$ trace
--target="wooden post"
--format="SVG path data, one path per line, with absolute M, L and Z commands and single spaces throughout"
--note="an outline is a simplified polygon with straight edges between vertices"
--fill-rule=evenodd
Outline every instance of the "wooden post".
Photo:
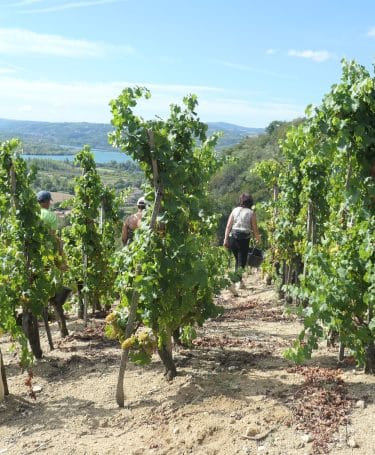
M 314 211 L 313 202 L 310 200 L 308 204 L 307 218 L 306 225 L 306 233 L 308 242 L 312 242 L 314 245 L 316 242 L 316 228 L 315 215 Z M 307 267 L 306 260 L 303 265 L 303 275 L 306 276 L 307 272 Z
M 278 199 L 279 193 L 279 188 L 277 184 L 273 185 L 273 200 L 275 204 Z M 275 205 L 273 214 L 275 218 L 276 219 L 278 215 L 278 211 L 276 206 Z
M 1 350 L 0 351 L 0 401 L 3 401 L 5 396 L 9 395 L 9 393 L 6 376 L 5 367 L 3 361 Z
M 49 325 L 48 316 L 48 306 L 45 306 L 43 309 L 43 317 L 46 333 L 50 349 L 50 350 L 54 350 L 54 347 L 51 333 Z
M 119 407 L 124 407 L 124 389 L 123 385 L 126 368 L 127 363 L 129 354 L 129 348 L 122 350 L 119 373 L 118 378 L 116 390 L 116 401 Z M 125 337 L 126 339 L 130 337 L 134 329 L 134 323 L 135 323 L 138 304 L 138 294 L 134 289 L 130 306 L 127 325 L 125 331 Z M 140 272 L 140 266 L 137 266 L 136 277 Z
M 82 252 L 83 282 L 83 286 L 81 290 L 82 294 L 83 302 L 83 312 L 84 326 L 87 327 L 88 321 L 88 308 L 89 304 L 88 297 L 88 281 L 87 277 L 88 261 L 88 255 L 86 251 L 86 246 L 82 242 Z M 88 221 L 86 217 L 85 221 L 86 231 L 88 228 Z M 87 200 L 85 199 L 84 204 L 85 202 L 85 209 L 89 205 Z M 84 169 L 82 169 L 81 175 L 84 176 L 85 174 Z
M 347 171 L 345 185 L 345 191 L 349 190 L 350 181 L 352 173 L 352 164 L 350 160 L 350 152 L 347 153 L 347 158 L 349 162 L 349 165 Z M 345 347 L 344 343 L 340 341 L 338 357 L 338 362 L 343 362 L 345 358 Z M 341 224 L 344 230 L 348 229 L 347 228 L 347 213 L 345 208 L 344 206 L 341 212 Z M 367 372 L 366 370 L 367 366 L 367 358 L 368 356 L 366 351 L 365 370 L 366 374 Z
M 100 207 L 100 218 L 99 223 L 100 229 L 100 233 L 103 234 L 105 218 L 104 202 L 102 199 Z
M 307 237 L 308 241 L 312 241 L 313 239 L 313 205 L 311 199 L 308 204 L 307 224 Z
M 150 150 L 153 172 L 153 178 L 155 190 L 155 200 L 150 224 L 151 230 L 155 229 L 157 217 L 160 209 L 162 196 L 162 189 L 158 177 L 158 171 L 157 162 L 153 157 L 153 153 L 155 145 L 153 131 L 149 128 L 148 133 Z M 129 353 L 129 349 L 123 349 L 120 362 L 120 366 L 116 389 L 116 401 L 119 407 L 124 407 L 124 402 L 125 398 L 124 393 L 124 379 Z M 127 325 L 125 331 L 125 337 L 126 339 L 130 337 L 134 330 L 134 323 L 135 323 L 139 297 L 137 291 L 133 290 L 132 300 L 130 305 Z M 135 277 L 141 273 L 141 266 L 137 265 Z
M 83 297 L 83 315 L 84 323 L 85 327 L 87 327 L 88 321 L 88 302 L 87 281 L 87 274 L 88 256 L 86 252 L 84 245 L 83 248 L 83 287 L 82 291 Z

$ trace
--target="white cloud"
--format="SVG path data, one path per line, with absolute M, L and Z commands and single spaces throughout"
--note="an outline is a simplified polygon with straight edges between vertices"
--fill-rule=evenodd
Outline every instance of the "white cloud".
M 371 37 L 375 37 L 375 27 L 373 27 L 368 31 L 367 36 Z
M 0 75 L 15 73 L 15 69 L 14 68 L 4 67 L 0 67 Z
M 32 111 L 32 106 L 30 105 L 22 105 L 18 107 L 18 111 L 22 113 L 31 113 Z
M 86 83 L 81 82 L 65 84 L 47 81 L 33 81 L 3 77 L 0 81 L 0 98 L 2 102 L 0 106 L 0 118 L 18 118 L 18 113 L 22 111 L 21 106 L 26 105 L 30 106 L 36 120 L 71 121 L 108 122 L 110 118 L 109 100 L 117 97 L 126 86 L 145 85 L 152 91 L 152 101 L 139 102 L 139 105 L 145 116 L 152 117 L 156 114 L 161 115 L 166 115 L 170 103 L 180 102 L 187 93 L 195 93 L 199 94 L 220 92 L 220 89 L 214 87 L 174 85 L 170 86 L 130 82 Z M 24 116 L 23 119 L 32 119 Z
M 103 123 L 108 123 L 111 118 L 109 101 L 117 97 L 126 86 L 145 85 L 150 89 L 152 96 L 150 100 L 141 100 L 134 111 L 146 118 L 153 118 L 157 115 L 165 118 L 169 112 L 170 103 L 182 104 L 182 99 L 186 94 L 193 93 L 197 94 L 199 103 L 197 111 L 202 121 L 225 121 L 245 126 L 264 127 L 274 120 L 291 120 L 303 114 L 305 107 L 283 102 L 273 102 L 257 103 L 244 99 L 244 93 L 240 94 L 238 98 L 230 96 L 223 88 L 203 86 L 161 85 L 120 81 L 104 83 L 85 83 L 81 82 L 66 84 L 44 81 L 32 81 L 2 77 L 0 81 L 0 118 L 10 118 L 24 120 L 55 121 L 81 121 Z
M 202 99 L 199 109 L 200 116 L 207 121 L 224 121 L 245 126 L 258 127 L 264 127 L 274 120 L 288 121 L 303 116 L 305 107 L 287 103 L 263 102 L 254 103 L 250 101 L 246 101 L 239 99 L 226 98 L 222 99 L 210 100 Z
M 239 63 L 235 63 L 226 61 L 219 60 L 215 60 L 214 62 L 222 66 L 233 69 L 241 71 L 254 73 L 284 79 L 295 79 L 295 76 L 292 76 L 273 71 Z
M 84 8 L 93 6 L 110 4 L 115 3 L 122 2 L 125 0 L 82 0 L 72 1 L 50 0 L 21 0 L 17 2 L 7 5 L 13 7 L 20 8 L 20 12 L 25 13 L 48 13 L 61 11 L 69 9 Z M 30 9 L 21 9 L 26 7 Z
M 269 55 L 273 55 L 277 53 L 278 52 L 277 49 L 270 48 L 266 50 L 266 54 Z
M 300 51 L 294 50 L 289 50 L 288 53 L 289 56 L 301 58 L 310 59 L 316 62 L 323 62 L 333 58 L 333 56 L 330 52 L 323 50 L 319 51 L 307 50 Z
M 45 0 L 22 0 L 20 1 L 19 1 L 8 6 L 18 7 L 21 6 L 26 6 L 35 4 L 40 3 L 41 3 Z
M 122 46 L 118 47 L 113 46 L 100 42 L 92 42 L 85 40 L 81 40 L 69 39 L 58 35 L 42 34 L 23 29 L 5 28 L 0 28 L 0 54 L 22 55 L 29 54 L 41 54 L 58 56 L 63 57 L 99 57 L 113 51 L 121 51 L 127 54 L 135 53 L 131 47 Z

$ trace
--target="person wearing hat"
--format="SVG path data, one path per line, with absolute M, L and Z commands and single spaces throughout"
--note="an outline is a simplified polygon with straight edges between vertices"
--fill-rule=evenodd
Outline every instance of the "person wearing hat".
M 137 207 L 138 209 L 136 213 L 131 215 L 126 218 L 123 224 L 122 231 L 122 241 L 123 245 L 128 245 L 132 241 L 134 236 L 134 232 L 141 224 L 143 212 L 146 206 L 146 203 L 144 197 L 140 197 L 137 202 Z
M 58 228 L 58 219 L 55 213 L 50 210 L 52 196 L 50 192 L 44 190 L 37 193 L 37 200 L 40 206 L 40 218 L 48 230 L 51 235 L 51 240 L 48 244 L 53 252 L 55 257 L 55 265 L 63 272 L 67 270 L 66 260 L 63 249 L 62 241 L 57 234 Z M 59 324 L 62 338 L 68 335 L 68 331 L 66 326 L 66 322 L 63 305 L 71 293 L 71 289 L 60 284 L 54 296 L 51 297 L 50 302 L 54 308 Z M 48 310 L 46 309 L 45 318 L 46 329 L 48 325 L 48 320 L 46 315 L 48 315 Z M 50 346 L 53 348 L 52 339 L 49 339 Z
M 55 213 L 50 210 L 51 200 L 52 202 L 52 196 L 50 192 L 45 190 L 37 192 L 37 200 L 41 208 L 40 217 L 44 224 L 47 228 L 49 232 L 52 236 L 56 245 L 58 253 L 60 257 L 58 260 L 59 264 L 59 268 L 64 271 L 67 269 L 66 262 L 63 250 L 62 242 L 57 234 L 58 228 L 58 219 Z
M 57 218 L 56 214 L 49 210 L 51 204 L 52 198 L 52 194 L 48 191 L 40 191 L 36 196 L 40 206 L 40 217 L 43 222 L 48 228 L 51 232 L 51 234 L 56 234 L 58 226 Z

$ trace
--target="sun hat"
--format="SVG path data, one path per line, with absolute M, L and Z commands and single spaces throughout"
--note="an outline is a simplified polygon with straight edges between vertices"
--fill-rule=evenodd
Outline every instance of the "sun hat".
M 52 196 L 50 192 L 48 191 L 42 190 L 44 191 L 39 191 L 37 194 L 37 200 L 38 202 L 42 202 L 51 201 L 52 200 Z
M 144 205 L 145 207 L 146 203 L 144 197 L 140 197 L 137 202 L 137 206 L 140 205 Z

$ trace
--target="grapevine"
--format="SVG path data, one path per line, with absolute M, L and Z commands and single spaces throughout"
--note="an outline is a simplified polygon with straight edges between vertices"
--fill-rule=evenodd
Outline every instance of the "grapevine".
M 28 170 L 25 161 L 19 156 L 20 146 L 20 141 L 13 139 L 0 144 L 0 251 L 2 259 L 2 266 L 0 270 L 0 331 L 8 334 L 20 348 L 20 361 L 22 366 L 26 367 L 32 363 L 33 355 L 37 358 L 41 358 L 42 354 L 40 343 L 38 324 L 38 318 L 44 313 L 49 299 L 54 293 L 58 279 L 58 270 L 54 263 L 54 254 L 49 248 L 51 238 L 39 216 L 40 209 L 31 186 L 34 176 L 34 172 Z M 21 311 L 22 317 L 22 329 L 17 323 L 16 314 Z M 3 381 L 6 385 L 4 369 L 2 367 Z M 32 355 L 29 350 L 28 341 L 31 347 Z
M 114 276 L 114 270 L 111 263 L 111 259 L 115 248 L 116 227 L 118 222 L 117 209 L 117 202 L 113 191 L 104 186 L 97 171 L 93 156 L 87 145 L 76 155 L 75 162 L 81 166 L 81 176 L 75 179 L 75 195 L 72 202 L 71 224 L 63 230 L 63 237 L 65 241 L 65 249 L 68 259 L 70 281 L 76 284 L 83 305 L 80 308 L 79 316 L 87 320 L 88 307 L 94 310 L 100 309 L 101 305 L 111 302 Z
M 121 307 L 129 306 L 135 291 L 139 300 L 137 319 L 142 326 L 150 328 L 157 340 L 158 351 L 166 367 L 166 374 L 170 379 L 176 374 L 171 351 L 171 334 L 177 329 L 203 323 L 206 319 L 219 313 L 220 309 L 214 303 L 214 296 L 226 283 L 224 278 L 225 254 L 220 248 L 214 246 L 212 240 L 215 232 L 216 220 L 210 212 L 207 196 L 207 187 L 210 176 L 220 165 L 213 150 L 218 137 L 206 138 L 207 126 L 198 120 L 196 112 L 197 100 L 194 95 L 183 98 L 184 108 L 172 104 L 169 118 L 165 120 L 144 120 L 132 112 L 140 97 L 150 98 L 149 90 L 142 88 L 126 88 L 116 100 L 111 101 L 114 131 L 110 136 L 110 142 L 139 162 L 147 180 L 145 188 L 146 198 L 150 204 L 154 203 L 152 187 L 163 191 L 155 229 L 151 229 L 150 214 L 146 218 L 141 228 L 136 230 L 133 242 L 120 253 L 117 260 L 119 275 L 117 286 L 121 299 Z M 154 145 L 150 146 L 149 134 L 152 130 Z M 157 163 L 157 178 L 152 164 Z
M 291 129 L 281 147 L 284 160 L 283 169 L 278 179 L 279 197 L 274 206 L 277 211 L 276 224 L 273 240 L 274 249 L 279 252 L 279 259 L 289 265 L 301 263 L 294 267 L 294 281 L 287 279 L 285 289 L 302 304 L 298 311 L 303 316 L 305 328 L 287 355 L 295 360 L 301 361 L 317 347 L 319 339 L 333 331 L 338 333 L 340 341 L 351 350 L 360 365 L 364 365 L 366 372 L 375 373 L 374 269 L 375 219 L 375 208 L 374 203 L 375 183 L 372 171 L 375 159 L 375 80 L 365 68 L 354 62 L 343 61 L 343 72 L 341 82 L 333 86 L 318 108 L 310 106 L 306 109 L 307 117 L 298 127 Z

